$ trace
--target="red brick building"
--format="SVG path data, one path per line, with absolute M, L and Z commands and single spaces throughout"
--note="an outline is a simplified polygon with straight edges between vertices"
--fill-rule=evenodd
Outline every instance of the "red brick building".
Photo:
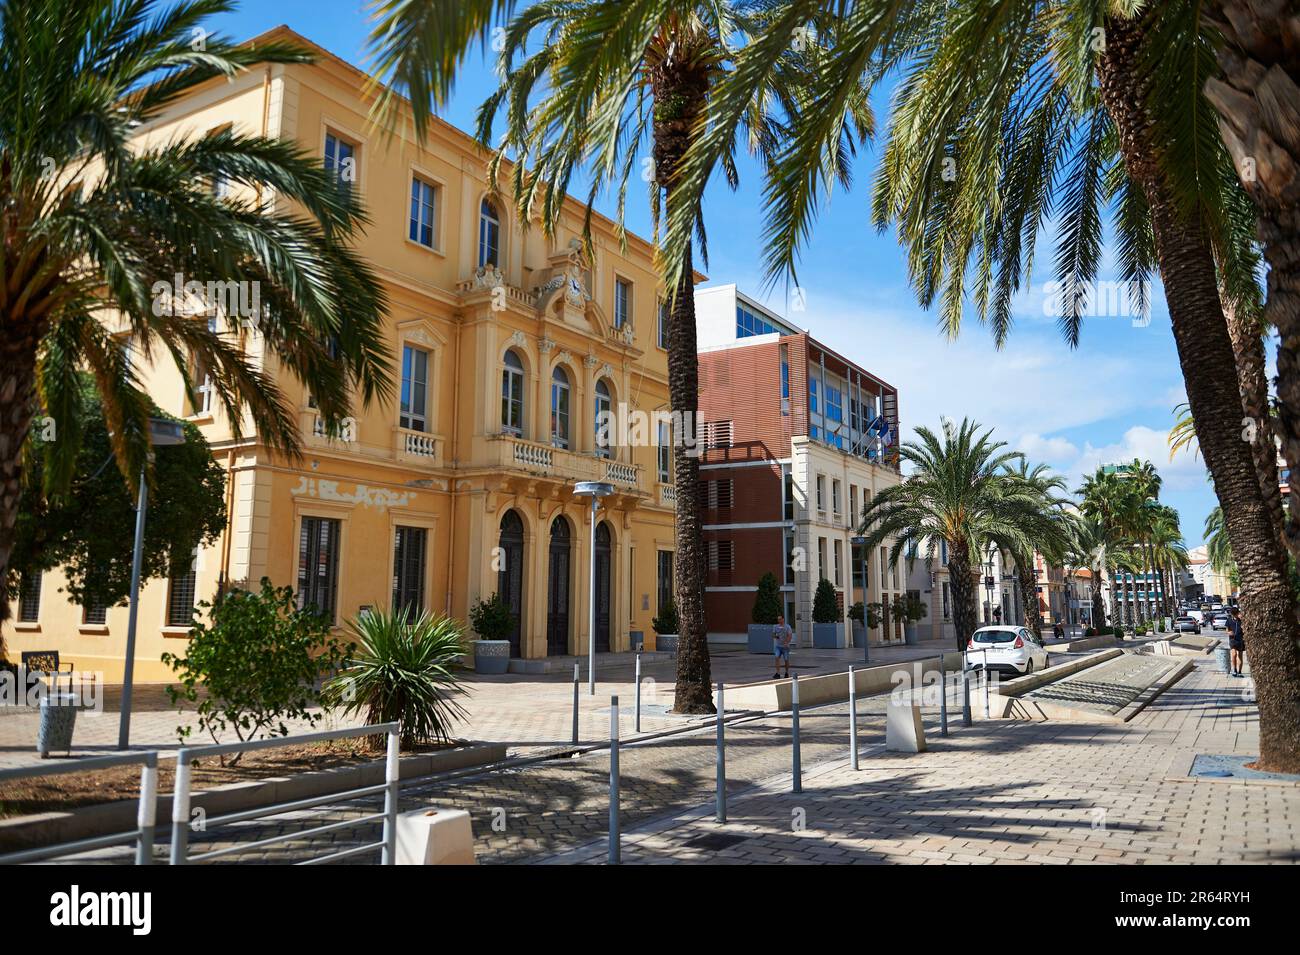
M 854 517 L 874 492 L 897 482 L 898 402 L 896 389 L 727 285 L 698 291 L 700 399 L 701 480 L 705 485 L 704 529 L 707 553 L 706 609 L 711 641 L 740 642 L 747 630 L 759 577 L 770 571 L 781 581 L 787 617 L 802 644 L 811 642 L 811 601 L 822 576 L 836 586 L 842 614 L 855 602 L 888 599 L 907 589 L 902 571 L 883 567 L 878 555 L 865 555 L 852 545 Z M 902 640 L 901 627 L 892 620 L 871 634 L 877 642 Z M 844 618 L 841 645 L 850 645 L 853 636 Z M 864 555 L 868 572 L 865 593 L 862 579 Z

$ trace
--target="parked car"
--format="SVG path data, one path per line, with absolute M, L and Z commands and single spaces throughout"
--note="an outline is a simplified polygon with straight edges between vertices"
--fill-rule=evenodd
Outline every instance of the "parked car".
M 1211 624 L 1212 630 L 1227 630 L 1228 615 L 1221 612 L 1215 614 L 1211 620 Z
M 1199 634 L 1201 630 L 1200 621 L 1189 614 L 1178 617 L 1173 625 L 1176 632 L 1185 633 L 1192 633 Z
M 968 669 L 979 670 L 987 667 L 990 671 L 1011 672 L 1019 674 L 1029 673 L 1048 666 L 1048 653 L 1040 642 L 1036 641 L 1031 631 L 1022 626 L 985 626 L 974 633 L 967 644 L 966 665 Z

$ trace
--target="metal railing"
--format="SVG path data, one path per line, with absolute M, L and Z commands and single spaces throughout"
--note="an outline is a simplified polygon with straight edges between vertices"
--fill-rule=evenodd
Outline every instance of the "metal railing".
M 394 865 L 396 861 L 397 819 L 400 780 L 399 759 L 399 723 L 393 722 L 279 738 L 181 748 L 177 753 L 177 765 L 173 798 L 170 864 L 177 865 L 209 861 L 311 836 L 359 827 L 379 820 L 383 821 L 382 840 L 301 861 L 296 864 L 322 864 L 380 849 L 382 865 Z M 387 736 L 384 783 L 231 813 L 206 820 L 203 832 L 208 832 L 217 827 L 382 793 L 385 797 L 383 810 L 351 819 L 273 836 L 250 843 L 244 842 L 192 855 L 189 850 L 192 763 L 197 759 L 263 750 L 277 747 L 383 734 Z
M 150 865 L 152 860 L 157 803 L 157 777 L 158 753 L 154 751 L 126 753 L 66 762 L 46 766 L 0 770 L 0 784 L 57 775 L 87 772 L 127 765 L 141 764 L 141 777 L 136 828 L 126 831 L 0 855 L 0 865 L 27 863 L 114 846 L 134 841 L 136 845 L 135 865 Z

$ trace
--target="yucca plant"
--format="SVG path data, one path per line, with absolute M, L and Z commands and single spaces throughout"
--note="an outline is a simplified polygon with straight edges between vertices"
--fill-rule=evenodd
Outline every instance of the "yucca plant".
M 400 743 L 407 750 L 426 743 L 451 743 L 451 726 L 468 718 L 465 708 L 454 698 L 459 682 L 456 673 L 463 648 L 463 625 L 457 620 L 425 611 L 413 615 L 406 608 L 396 611 L 367 611 L 347 623 L 356 645 L 347 665 L 325 686 L 324 699 L 328 705 L 339 707 L 345 716 L 365 711 L 367 723 L 401 722 Z

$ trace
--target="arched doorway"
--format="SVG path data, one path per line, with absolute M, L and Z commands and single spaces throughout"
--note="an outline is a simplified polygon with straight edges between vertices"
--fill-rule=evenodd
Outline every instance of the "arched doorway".
M 572 539 L 569 523 L 565 518 L 558 516 L 551 523 L 549 551 L 547 598 L 547 655 L 563 655 L 569 653 L 571 559 Z
M 610 648 L 610 628 L 612 605 L 612 558 L 611 533 L 607 523 L 603 522 L 597 526 L 595 550 L 595 562 L 596 576 L 595 597 L 596 619 L 595 648 L 597 652 L 608 652 Z
M 513 625 L 508 637 L 510 644 L 510 656 L 515 657 L 521 656 L 521 623 L 523 616 L 524 531 L 522 521 L 515 511 L 511 510 L 506 512 L 501 521 L 499 542 L 501 563 L 498 572 L 498 592 L 511 612 Z

